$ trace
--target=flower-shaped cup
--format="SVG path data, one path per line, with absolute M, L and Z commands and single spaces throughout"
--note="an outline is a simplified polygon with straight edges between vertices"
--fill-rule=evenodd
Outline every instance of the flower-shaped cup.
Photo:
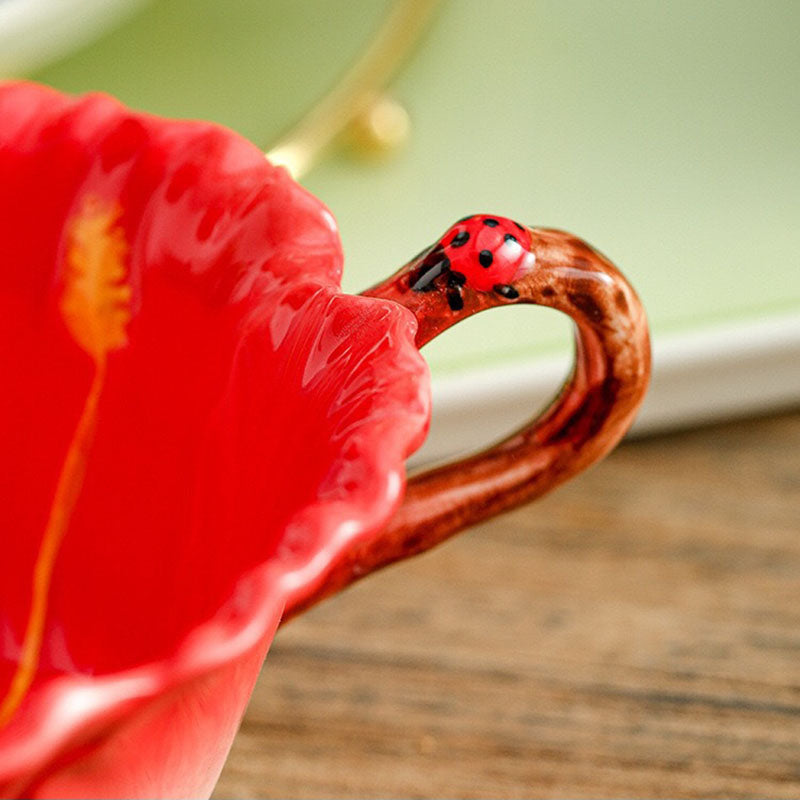
M 635 293 L 608 261 L 575 237 L 483 216 L 463 221 L 384 283 L 358 297 L 340 293 L 342 254 L 335 223 L 327 209 L 249 143 L 214 124 L 163 120 L 130 111 L 104 95 L 74 99 L 29 83 L 0 86 L 0 361 L 7 382 L 0 400 L 0 536 L 0 795 L 35 797 L 204 796 L 213 788 L 278 622 L 371 570 L 435 544 L 466 525 L 536 496 L 603 456 L 627 429 L 646 388 L 649 365 L 646 323 Z M 487 452 L 405 481 L 404 461 L 423 441 L 429 417 L 428 371 L 417 348 L 449 325 L 479 310 L 516 302 L 548 304 L 573 316 L 578 334 L 576 366 L 566 388 L 539 419 Z

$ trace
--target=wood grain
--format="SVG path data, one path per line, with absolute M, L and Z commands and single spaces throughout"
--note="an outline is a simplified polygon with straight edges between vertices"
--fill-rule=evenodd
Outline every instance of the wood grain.
M 537 503 L 472 530 L 437 550 L 376 575 L 287 625 L 278 635 L 215 795 L 222 797 L 786 797 L 800 797 L 800 412 L 624 444 L 599 466 Z

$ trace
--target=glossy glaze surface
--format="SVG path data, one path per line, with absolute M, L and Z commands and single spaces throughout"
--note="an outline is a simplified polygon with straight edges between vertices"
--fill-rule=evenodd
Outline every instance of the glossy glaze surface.
M 428 417 L 427 370 L 414 345 L 415 321 L 409 312 L 393 303 L 343 296 L 337 291 L 343 256 L 331 213 L 247 142 L 213 125 L 166 121 L 132 113 L 105 96 L 72 99 L 32 84 L 0 88 L 0 365 L 9 382 L 0 399 L 0 536 L 0 695 L 6 718 L 0 732 L 0 794 L 193 795 L 210 792 L 283 606 L 316 589 L 334 557 L 350 541 L 380 530 L 403 495 L 403 458 L 421 442 Z M 155 762 L 143 760 L 132 743 L 149 740 L 171 756 Z M 84 748 L 80 766 L 64 767 L 75 747 Z M 84 742 L 104 734 L 91 759 Z
M 472 523 L 539 495 L 600 458 L 625 432 L 648 385 L 649 353 L 645 317 L 636 295 L 609 261 L 569 233 L 533 229 L 492 214 L 464 218 L 392 278 L 358 298 L 338 291 L 343 256 L 331 213 L 246 141 L 213 125 L 162 120 L 133 113 L 102 95 L 75 100 L 40 87 L 15 83 L 0 88 L 0 362 L 12 382 L 0 401 L 3 559 L 0 574 L 0 794 L 34 796 L 203 796 L 213 786 L 277 623 L 381 565 L 426 549 Z M 429 418 L 428 372 L 416 349 L 469 314 L 514 302 L 550 305 L 574 317 L 578 330 L 577 363 L 570 382 L 546 414 L 492 450 L 411 479 L 403 505 L 404 459 L 421 443 Z
M 564 231 L 526 228 L 519 240 L 527 243 L 524 253 L 516 254 L 501 289 L 481 282 L 481 269 L 489 270 L 494 262 L 484 257 L 482 244 L 462 268 L 466 279 L 459 282 L 459 303 L 453 303 L 452 264 L 444 246 L 453 241 L 454 229 L 383 283 L 364 293 L 372 297 L 391 299 L 411 309 L 419 321 L 416 341 L 420 347 L 454 324 L 475 313 L 512 303 L 525 303 L 552 307 L 570 316 L 575 323 L 576 359 L 571 375 L 549 408 L 515 433 L 481 453 L 411 478 L 403 504 L 380 537 L 358 544 L 328 577 L 323 592 L 330 593 L 375 569 L 430 548 L 468 526 L 544 494 L 608 454 L 629 428 L 646 392 L 650 375 L 650 344 L 645 312 L 633 288 L 609 260 L 582 240 Z M 481 235 L 489 218 L 489 228 L 520 225 L 504 218 L 477 215 L 460 222 Z M 420 274 L 432 274 L 432 252 L 442 263 L 434 280 L 420 287 Z M 504 257 L 505 240 L 496 239 L 494 257 Z

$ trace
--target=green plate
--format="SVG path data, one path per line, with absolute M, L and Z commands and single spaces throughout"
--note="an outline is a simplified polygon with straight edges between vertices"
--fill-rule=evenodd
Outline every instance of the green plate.
M 303 182 L 330 206 L 340 223 L 347 257 L 344 288 L 354 292 L 382 278 L 467 213 L 486 211 L 578 233 L 610 256 L 638 288 L 651 318 L 659 370 L 659 352 L 685 340 L 695 350 L 710 330 L 748 331 L 772 320 L 800 317 L 800 4 L 751 2 L 524 0 L 497 3 L 451 0 L 443 3 L 423 41 L 394 82 L 393 92 L 408 108 L 414 125 L 408 148 L 389 161 L 375 163 L 344 152 L 332 153 Z M 69 91 L 106 90 L 133 106 L 166 115 L 215 119 L 266 147 L 331 85 L 368 41 L 391 3 L 381 0 L 356 4 L 305 0 L 159 0 L 95 43 L 31 77 Z M 566 351 L 570 325 L 553 312 L 515 308 L 475 318 L 425 349 L 437 382 L 517 367 Z M 714 404 L 713 384 L 703 402 Z

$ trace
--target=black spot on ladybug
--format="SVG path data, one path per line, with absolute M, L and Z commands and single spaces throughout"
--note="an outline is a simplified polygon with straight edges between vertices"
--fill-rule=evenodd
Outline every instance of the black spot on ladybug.
M 460 247 L 464 245 L 469 240 L 470 236 L 469 231 L 462 231 L 454 236 L 450 243 L 450 246 L 455 247 Z
M 448 285 L 453 288 L 457 287 L 462 286 L 466 283 L 466 276 L 462 273 L 458 271 L 451 271 L 448 276 Z
M 447 293 L 447 299 L 451 310 L 456 311 L 463 309 L 464 304 L 463 299 L 461 295 L 458 291 L 451 291 Z
M 520 231 L 524 231 L 525 230 L 524 226 L 519 223 L 515 221 L 514 220 L 514 224 Z
M 499 224 L 498 220 L 497 220 L 493 218 L 487 218 L 483 220 L 483 224 L 489 227 L 497 227 Z
M 488 250 L 483 250 L 479 252 L 478 260 L 482 267 L 488 268 L 492 265 L 493 261 L 493 254 Z
M 429 270 L 414 281 L 411 285 L 411 289 L 416 292 L 423 292 L 430 291 L 434 288 L 433 281 L 441 273 Z
M 437 246 L 431 250 L 422 263 L 412 274 L 410 280 L 411 289 L 418 292 L 429 291 L 434 288 L 433 283 L 436 278 L 450 268 L 450 261 L 444 254 L 441 247 Z
M 591 295 L 584 293 L 577 292 L 568 294 L 568 298 L 571 303 L 588 317 L 592 322 L 598 322 L 602 320 L 604 316 L 602 309 Z
M 507 233 L 504 236 L 504 241 L 507 242 L 512 241 L 518 244 L 518 240 L 513 234 Z
M 458 220 L 457 219 L 457 223 L 463 223 L 471 219 L 476 215 L 472 214 L 463 217 Z
M 510 285 L 506 284 L 497 284 L 493 287 L 495 292 L 508 299 L 515 299 L 519 297 L 519 293 L 515 288 Z

